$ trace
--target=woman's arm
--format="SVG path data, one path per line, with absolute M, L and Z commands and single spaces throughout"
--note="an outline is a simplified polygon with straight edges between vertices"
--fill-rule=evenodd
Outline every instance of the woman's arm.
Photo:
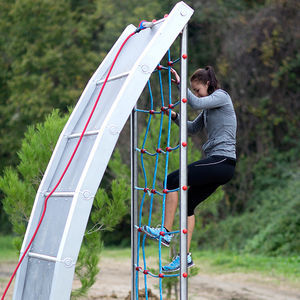
M 219 107 L 228 104 L 230 101 L 228 94 L 224 91 L 220 90 L 216 90 L 215 92 L 208 96 L 203 97 L 199 97 L 195 96 L 188 88 L 188 93 L 187 97 L 188 99 L 188 103 L 195 109 L 210 109 Z
M 197 132 L 202 130 L 204 127 L 204 119 L 203 112 L 202 112 L 192 121 L 187 121 L 187 129 L 188 133 L 193 134 Z M 175 123 L 179 126 L 180 122 L 180 116 L 178 113 L 177 116 L 175 120 L 173 119 Z

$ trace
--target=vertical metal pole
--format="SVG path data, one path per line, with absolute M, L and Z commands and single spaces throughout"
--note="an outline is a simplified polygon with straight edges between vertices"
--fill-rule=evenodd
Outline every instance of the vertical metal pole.
M 180 259 L 181 263 L 180 274 L 180 299 L 184 300 L 188 299 L 187 257 L 187 189 L 184 187 L 187 187 L 187 102 L 183 99 L 186 99 L 187 95 L 187 24 L 183 30 L 181 40 L 181 88 L 180 93 L 181 97 L 180 108 L 180 116 L 181 114 L 180 122 Z
M 137 261 L 137 245 L 138 233 L 134 225 L 138 225 L 138 192 L 135 188 L 137 185 L 138 176 L 137 171 L 137 153 L 135 149 L 137 148 L 137 114 L 134 108 L 131 114 L 130 122 L 131 126 L 131 186 L 131 247 L 132 273 L 131 278 L 132 282 L 131 295 L 131 300 L 137 300 L 138 282 L 138 275 L 135 268 L 135 265 Z

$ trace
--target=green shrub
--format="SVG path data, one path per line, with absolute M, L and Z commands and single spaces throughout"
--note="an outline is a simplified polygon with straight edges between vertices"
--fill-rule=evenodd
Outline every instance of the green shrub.
M 4 194 L 3 207 L 12 225 L 13 231 L 17 235 L 14 242 L 18 252 L 20 249 L 32 208 L 35 195 L 46 168 L 52 152 L 60 133 L 68 118 L 68 114 L 63 117 L 60 116 L 58 110 L 54 110 L 51 115 L 47 117 L 45 122 L 29 128 L 22 143 L 22 146 L 18 154 L 20 162 L 15 169 L 10 167 L 5 170 L 2 178 L 0 178 L 0 188 Z M 96 276 L 99 271 L 98 266 L 99 259 L 102 246 L 102 234 L 103 230 L 112 230 L 120 221 L 128 211 L 130 195 L 130 189 L 128 181 L 124 179 L 129 172 L 128 168 L 122 164 L 119 152 L 115 150 L 115 153 L 110 161 L 109 166 L 122 171 L 122 175 L 118 179 L 114 179 L 114 174 L 111 174 L 110 178 L 106 180 L 105 189 L 99 189 L 96 194 L 90 218 L 77 261 L 75 272 L 81 283 L 81 287 L 72 293 L 72 299 L 85 295 L 96 279 Z
M 241 214 L 229 216 L 223 220 L 217 219 L 207 223 L 197 234 L 198 245 L 203 248 L 208 249 L 224 249 L 257 253 L 267 255 L 296 255 L 300 250 L 300 217 L 298 213 L 300 206 L 300 183 L 299 179 L 300 175 L 298 168 L 288 162 L 288 154 L 285 155 L 286 160 L 283 159 L 284 154 L 280 154 L 281 160 L 270 157 L 263 159 L 253 166 L 255 172 L 254 185 L 254 191 L 252 192 L 245 211 Z M 272 165 L 267 167 L 270 161 Z
M 272 255 L 289 255 L 294 254 L 296 255 L 300 253 L 300 216 L 298 212 L 300 211 L 300 177 L 298 172 L 295 177 L 286 182 L 286 187 L 278 189 L 278 188 L 269 191 L 274 197 L 277 202 L 269 201 L 268 205 L 264 206 L 271 210 L 276 209 L 271 215 L 272 217 L 267 218 L 260 230 L 252 239 L 248 240 L 245 246 L 245 251 L 250 252 Z M 265 208 L 263 211 L 268 212 Z

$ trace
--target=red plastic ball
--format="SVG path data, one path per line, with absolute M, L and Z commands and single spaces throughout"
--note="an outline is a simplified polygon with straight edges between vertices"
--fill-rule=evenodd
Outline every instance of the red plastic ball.
M 187 54 L 183 54 L 182 57 L 184 59 L 188 58 L 187 57 Z
M 185 192 L 188 188 L 187 186 L 183 186 L 182 188 Z
M 167 194 L 168 193 L 168 189 L 163 189 L 163 193 Z
M 163 278 L 164 276 L 163 272 L 162 274 L 161 272 L 159 275 L 159 278 Z
M 157 149 L 156 150 L 157 153 L 161 153 L 161 148 L 159 148 Z
M 188 277 L 188 274 L 187 273 L 183 273 L 183 277 L 186 278 Z
M 166 147 L 166 151 L 171 152 L 172 151 L 171 147 Z
M 184 234 L 187 234 L 188 230 L 186 229 L 184 229 L 182 230 Z
M 187 143 L 186 142 L 182 142 L 182 146 L 185 147 L 187 146 Z
M 184 97 L 182 100 L 183 103 L 186 103 L 187 101 L 186 97 L 185 99 Z
M 161 236 L 165 236 L 165 232 L 161 231 L 160 234 Z

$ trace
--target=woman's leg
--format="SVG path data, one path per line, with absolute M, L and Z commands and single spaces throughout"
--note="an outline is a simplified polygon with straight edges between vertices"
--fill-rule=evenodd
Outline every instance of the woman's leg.
M 178 192 L 172 192 L 167 194 L 165 208 L 165 227 L 168 231 L 172 231 L 172 228 L 176 211 L 178 203 Z M 196 216 L 192 215 L 188 217 L 188 245 L 187 249 L 189 253 L 192 237 L 193 232 L 195 224 L 195 217 Z
M 172 231 L 172 228 L 175 215 L 178 203 L 178 193 L 176 190 L 175 192 L 171 192 L 166 195 L 165 210 L 165 225 L 164 223 L 165 228 L 169 231 Z
M 188 238 L 187 236 L 188 240 L 188 244 L 187 251 L 188 253 L 190 248 L 192 237 L 193 232 L 195 225 L 195 217 L 193 214 L 192 216 L 188 216 Z
M 226 157 L 210 157 L 194 162 L 188 166 L 188 183 L 189 187 L 188 194 L 188 249 L 190 249 L 191 240 L 195 224 L 194 210 L 196 206 L 210 196 L 220 185 L 224 184 L 232 178 L 234 171 L 234 164 L 230 163 Z M 171 192 L 166 195 L 165 212 L 165 228 L 171 232 L 178 203 L 178 192 Z M 167 189 L 174 189 L 179 187 L 179 170 L 176 170 L 168 175 L 167 184 Z

